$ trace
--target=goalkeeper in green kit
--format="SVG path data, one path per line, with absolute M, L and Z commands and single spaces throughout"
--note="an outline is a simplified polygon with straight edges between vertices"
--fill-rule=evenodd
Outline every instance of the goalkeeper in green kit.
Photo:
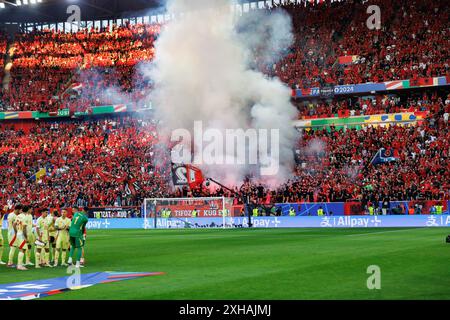
M 71 245 L 69 256 L 68 263 L 73 265 L 72 258 L 76 248 L 76 268 L 80 268 L 80 261 L 82 254 L 82 250 L 84 246 L 85 242 L 84 235 L 85 229 L 88 219 L 85 214 L 88 208 L 78 208 L 78 212 L 74 214 L 72 219 L 69 231 L 70 241 L 70 247 Z

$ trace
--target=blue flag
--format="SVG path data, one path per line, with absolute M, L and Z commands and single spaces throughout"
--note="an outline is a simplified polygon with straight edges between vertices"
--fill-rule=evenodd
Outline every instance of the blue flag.
M 371 164 L 376 165 L 384 163 L 386 163 L 398 160 L 397 158 L 393 157 L 391 152 L 386 150 L 385 148 L 380 148 L 376 154 L 375 155 L 371 162 Z
M 28 179 L 30 180 L 37 183 L 38 182 L 45 176 L 50 176 L 53 170 L 53 166 L 51 165 L 46 165 L 45 168 L 41 168 L 32 176 Z

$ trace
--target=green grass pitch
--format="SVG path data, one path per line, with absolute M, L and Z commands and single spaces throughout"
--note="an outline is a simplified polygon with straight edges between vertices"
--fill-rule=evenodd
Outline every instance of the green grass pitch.
M 155 230 L 115 230 L 89 231 L 86 250 L 87 265 L 81 272 L 113 271 L 166 272 L 162 275 L 100 285 L 52 296 L 45 299 L 320 299 L 450 299 L 450 245 L 443 242 L 450 228 L 390 228 L 384 229 L 242 229 L 216 230 L 211 229 Z M 64 268 L 31 270 L 24 272 L 0 266 L 0 283 L 8 283 L 66 276 Z M 381 290 L 369 290 L 366 285 L 368 276 L 367 269 L 370 264 L 381 267 Z M 2 259 L 6 261 L 7 249 Z

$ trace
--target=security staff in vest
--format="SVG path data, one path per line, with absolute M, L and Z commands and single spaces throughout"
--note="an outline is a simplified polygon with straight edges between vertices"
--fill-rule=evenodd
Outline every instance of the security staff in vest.
M 258 207 L 255 206 L 252 211 L 252 215 L 255 217 L 258 217 L 259 212 Z
M 166 217 L 166 218 L 170 218 L 171 216 L 171 212 L 170 208 L 167 208 L 166 213 L 165 211 Z
M 436 214 L 438 215 L 442 215 L 443 211 L 443 205 L 441 203 L 437 203 L 439 204 L 435 205 L 436 210 Z
M 198 213 L 199 212 L 195 209 L 194 209 L 191 214 L 192 217 L 195 218 L 197 217 Z
M 230 214 L 227 213 L 229 213 L 228 209 L 224 208 L 226 209 L 219 210 L 219 212 L 222 216 L 226 217 Z
M 368 208 L 369 214 L 370 215 L 374 215 L 374 208 L 372 204 L 370 204 Z
M 290 207 L 289 212 L 289 216 L 296 216 L 296 212 L 294 208 L 292 207 Z
M 317 215 L 319 216 L 323 216 L 324 215 L 324 211 L 321 205 L 317 211 Z

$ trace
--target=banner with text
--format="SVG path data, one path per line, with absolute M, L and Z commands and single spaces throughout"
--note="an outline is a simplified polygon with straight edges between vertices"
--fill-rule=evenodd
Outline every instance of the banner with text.
M 319 217 L 315 216 L 297 217 L 254 217 L 251 219 L 253 227 L 258 228 L 367 228 L 412 227 L 450 227 L 450 215 L 402 215 L 400 216 L 328 216 Z M 222 218 L 216 218 L 158 218 L 156 228 L 160 229 L 201 228 L 222 228 L 224 223 Z M 87 229 L 95 230 L 98 229 L 151 229 L 155 228 L 153 219 L 131 218 L 133 219 L 93 219 L 88 222 Z M 246 217 L 227 217 L 224 222 L 229 226 L 236 228 L 247 228 L 250 220 Z

